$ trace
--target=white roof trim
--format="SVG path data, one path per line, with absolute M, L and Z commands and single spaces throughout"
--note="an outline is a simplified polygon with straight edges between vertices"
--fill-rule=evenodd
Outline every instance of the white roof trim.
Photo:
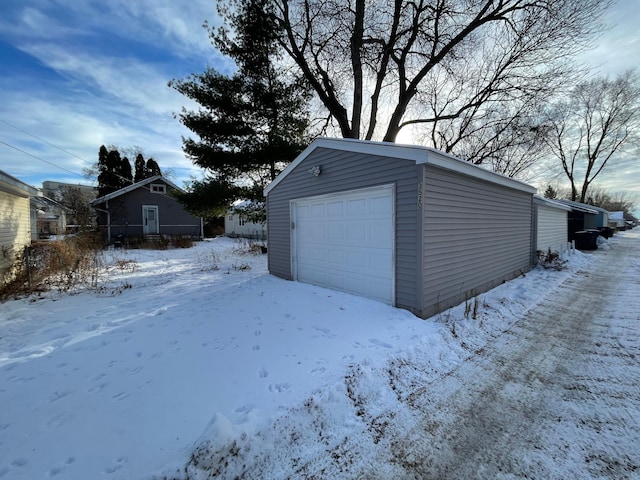
M 37 188 L 33 187 L 1 170 L 0 171 L 0 189 L 9 193 L 25 198 L 32 196 L 39 196 L 39 191 Z
M 571 211 L 572 209 L 571 207 L 565 204 L 559 202 L 555 200 L 546 198 L 537 194 L 534 197 L 534 202 L 539 204 L 543 204 L 546 206 L 566 211 Z
M 428 147 L 412 145 L 406 145 L 387 142 L 376 142 L 353 139 L 331 138 L 318 138 L 310 145 L 270 184 L 264 190 L 265 196 L 317 148 L 326 148 L 395 158 L 414 161 L 418 164 L 426 164 L 445 169 L 493 183 L 530 193 L 536 193 L 536 188 L 525 183 L 490 171 L 467 162 L 447 153 Z
M 103 203 L 108 200 L 115 198 L 129 192 L 148 184 L 152 183 L 159 180 L 180 191 L 184 191 L 182 189 L 167 179 L 160 175 L 157 175 L 143 180 L 106 195 L 102 197 L 97 198 L 89 203 L 92 205 L 97 205 Z
M 569 206 L 573 210 L 575 210 L 596 215 L 601 212 L 604 213 L 609 213 L 609 212 L 601 208 L 578 202 L 567 200 L 561 199 L 557 199 L 556 201 L 563 204 Z

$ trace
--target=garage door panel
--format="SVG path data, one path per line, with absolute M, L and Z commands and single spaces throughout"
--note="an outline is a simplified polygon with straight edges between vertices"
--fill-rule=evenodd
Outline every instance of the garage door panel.
M 326 233 L 327 231 L 326 238 L 331 242 L 344 242 L 345 238 L 345 227 L 343 223 L 333 222 L 326 225 Z
M 392 214 L 393 208 L 393 204 L 388 197 L 377 196 L 372 198 L 370 202 L 370 207 L 373 214 L 377 214 L 381 217 L 385 216 L 388 214 Z
M 393 303 L 393 189 L 388 187 L 355 191 L 324 198 L 304 199 L 294 202 L 294 233 L 296 278 L 301 281 L 337 289 Z
M 335 201 L 327 203 L 327 216 L 334 218 L 341 218 L 344 214 L 344 201 Z
M 358 199 L 354 200 L 346 200 L 347 213 L 347 217 L 354 220 L 361 218 L 367 214 L 367 201 L 364 199 Z

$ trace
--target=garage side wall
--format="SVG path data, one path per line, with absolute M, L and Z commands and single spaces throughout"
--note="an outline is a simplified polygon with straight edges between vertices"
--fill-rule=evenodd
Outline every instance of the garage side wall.
M 532 194 L 425 165 L 424 177 L 423 224 L 423 308 L 420 316 L 425 318 L 451 307 L 488 290 L 530 269 L 532 249 L 532 229 L 533 201 Z
M 543 204 L 536 204 L 537 214 L 537 235 L 536 250 L 545 253 L 549 251 L 561 254 L 567 249 L 568 241 L 568 212 L 563 210 L 547 206 Z
M 416 242 L 418 225 L 417 202 L 417 187 L 421 170 L 413 161 L 324 148 L 317 148 L 279 183 L 269 193 L 267 200 L 267 223 L 269 243 L 268 265 L 271 274 L 287 279 L 292 279 L 291 262 L 291 229 L 290 204 L 291 200 L 393 183 L 395 188 L 395 305 L 415 311 L 417 300 L 416 278 L 418 266 L 418 247 Z M 313 166 L 321 166 L 320 176 L 313 176 L 309 171 Z

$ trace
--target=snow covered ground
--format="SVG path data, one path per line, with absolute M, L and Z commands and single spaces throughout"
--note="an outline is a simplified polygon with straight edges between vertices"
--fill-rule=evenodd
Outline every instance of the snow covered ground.
M 471 359 L 481 367 L 486 346 L 500 343 L 517 352 L 519 336 L 509 335 L 540 304 L 553 304 L 557 290 L 605 264 L 612 251 L 623 246 L 637 252 L 640 233 L 633 231 L 618 234 L 594 254 L 572 253 L 563 271 L 538 269 L 480 296 L 477 302 L 459 306 L 425 321 L 403 311 L 363 298 L 268 276 L 265 255 L 251 253 L 245 243 L 225 238 L 201 242 L 191 249 L 107 251 L 101 292 L 52 293 L 0 304 L 0 479 L 60 479 L 231 478 L 240 474 L 248 478 L 356 478 L 365 472 L 369 478 L 414 478 L 405 475 L 419 461 L 405 453 L 401 461 L 393 458 L 393 450 L 402 451 L 400 443 L 425 441 L 416 430 L 401 438 L 389 434 L 398 426 L 416 425 L 415 412 L 402 406 L 425 398 L 417 394 L 432 382 L 435 387 L 427 403 L 441 406 L 465 380 L 463 365 Z M 621 301 L 616 313 L 619 331 L 638 333 L 637 303 Z M 600 447 L 626 451 L 638 439 L 637 422 L 626 436 L 603 437 Z M 584 442 L 584 432 L 558 424 L 550 434 L 554 442 Z M 640 260 L 637 255 L 629 259 L 629 273 L 638 285 Z M 443 410 L 437 430 L 452 413 Z M 627 348 L 615 341 L 605 348 Z M 388 460 L 374 458 L 384 449 Z M 547 458 L 543 463 L 547 472 L 553 462 Z

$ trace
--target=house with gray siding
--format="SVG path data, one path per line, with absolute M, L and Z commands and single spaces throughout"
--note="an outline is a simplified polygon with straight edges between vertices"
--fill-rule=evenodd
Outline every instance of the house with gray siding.
M 568 241 L 568 216 L 571 209 L 569 206 L 554 200 L 535 195 L 534 200 L 535 211 L 534 212 L 534 220 L 536 244 L 536 249 L 539 255 L 543 255 L 549 252 L 556 253 L 561 255 L 569 248 L 570 244 Z
M 99 227 L 109 242 L 120 236 L 127 238 L 190 236 L 202 238 L 203 234 L 202 218 L 189 214 L 171 193 L 182 190 L 163 176 L 155 176 L 133 184 L 92 201 L 91 205 L 99 214 Z
M 533 236 L 533 201 L 534 187 L 478 167 L 432 148 L 355 140 L 322 138 L 315 141 L 292 162 L 266 189 L 269 248 L 268 270 L 276 276 L 358 294 L 409 310 L 425 318 L 483 292 L 529 270 L 535 256 L 535 240 Z

